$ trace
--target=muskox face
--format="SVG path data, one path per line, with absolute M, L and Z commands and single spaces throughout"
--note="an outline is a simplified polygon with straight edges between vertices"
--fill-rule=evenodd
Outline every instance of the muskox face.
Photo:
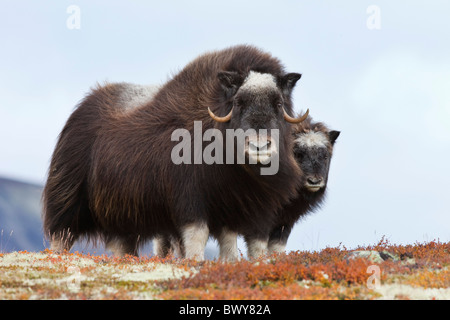
M 285 110 L 290 108 L 290 94 L 296 83 L 300 79 L 301 75 L 297 73 L 292 73 L 278 77 L 268 73 L 262 73 L 251 71 L 244 76 L 236 72 L 220 72 L 218 76 L 223 89 L 231 105 L 231 110 L 226 117 L 217 117 L 210 111 L 211 118 L 219 122 L 226 123 L 226 129 L 232 129 L 236 132 L 241 132 L 245 134 L 244 147 L 245 157 L 249 164 L 266 164 L 275 155 L 279 154 L 289 136 L 290 126 L 288 122 L 298 123 L 304 120 L 307 115 L 296 119 L 289 116 Z
M 303 187 L 310 192 L 316 192 L 320 190 L 324 190 L 326 187 L 333 146 L 340 133 L 339 131 L 331 131 L 327 132 L 310 130 L 306 130 L 295 134 L 294 149 L 294 154 L 296 159 L 304 174 L 304 183 Z

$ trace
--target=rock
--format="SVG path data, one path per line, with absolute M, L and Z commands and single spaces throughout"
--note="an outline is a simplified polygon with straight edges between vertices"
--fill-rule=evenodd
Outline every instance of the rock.
M 385 251 L 377 252 L 379 251 L 371 250 L 356 250 L 358 251 L 353 251 L 351 252 L 345 257 L 347 260 L 359 258 L 363 258 L 368 260 L 374 263 L 381 263 L 384 261 L 389 260 L 393 261 L 397 261 L 401 260 L 395 255 L 389 252 Z
M 412 265 L 416 263 L 415 259 L 411 257 L 404 255 L 400 256 L 400 257 L 396 255 L 384 250 L 379 252 L 374 250 L 357 250 L 351 252 L 345 256 L 345 259 L 348 260 L 360 258 L 366 259 L 374 263 L 381 263 L 388 260 L 395 262 L 398 262 L 404 265 Z
M 370 250 L 356 250 L 358 251 L 353 251 L 348 254 L 345 258 L 348 260 L 356 259 L 359 258 L 363 258 L 368 260 L 374 263 L 382 263 L 384 260 L 378 251 Z
M 395 261 L 399 261 L 401 259 L 398 256 L 391 253 L 387 251 L 381 251 L 379 253 L 381 257 L 384 261 L 389 260 Z

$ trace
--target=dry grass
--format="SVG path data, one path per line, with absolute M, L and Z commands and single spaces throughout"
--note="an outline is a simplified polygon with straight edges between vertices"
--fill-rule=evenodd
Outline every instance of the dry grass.
M 242 260 L 237 263 L 224 263 L 217 261 L 198 262 L 171 258 L 163 259 L 152 257 L 126 257 L 121 259 L 105 256 L 95 256 L 76 253 L 55 254 L 47 250 L 39 253 L 21 252 L 0 254 L 0 299 L 215 299 L 375 299 L 379 298 L 396 299 L 450 299 L 450 243 L 435 241 L 410 245 L 392 245 L 383 238 L 378 244 L 350 250 L 344 247 L 327 248 L 318 252 L 298 251 L 266 257 L 257 261 Z M 379 253 L 383 259 L 375 261 L 350 254 L 356 250 Z M 372 273 L 369 267 L 376 265 L 381 272 L 379 276 L 380 286 L 370 287 Z

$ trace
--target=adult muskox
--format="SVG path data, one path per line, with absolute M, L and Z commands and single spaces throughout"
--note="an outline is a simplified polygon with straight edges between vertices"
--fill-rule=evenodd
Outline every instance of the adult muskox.
M 237 233 L 248 235 L 256 241 L 274 227 L 275 212 L 283 206 L 296 191 L 301 171 L 293 156 L 292 147 L 291 124 L 303 121 L 306 117 L 292 118 L 291 92 L 301 74 L 286 73 L 279 60 L 251 46 L 236 46 L 221 51 L 208 53 L 197 58 L 161 87 L 153 98 L 146 100 L 145 93 L 133 103 L 139 106 L 129 109 L 130 87 L 123 84 L 112 84 L 97 88 L 85 98 L 71 115 L 61 133 L 52 158 L 47 182 L 44 191 L 44 228 L 54 250 L 69 249 L 79 237 L 100 238 L 118 254 L 137 254 L 139 245 L 150 238 L 173 234 L 182 239 L 185 257 L 203 259 L 205 245 L 209 234 L 226 239 L 235 239 Z M 173 150 L 178 144 L 172 133 L 180 129 L 189 133 L 193 144 L 197 140 L 195 136 L 195 122 L 201 123 L 203 131 L 214 128 L 223 133 L 223 150 L 234 137 L 226 135 L 227 129 L 253 129 L 256 133 L 245 137 L 245 164 L 199 163 L 195 148 L 190 161 L 173 163 Z M 260 151 L 271 157 L 276 154 L 279 166 L 275 175 L 261 175 L 260 170 L 266 165 Z M 268 130 L 264 143 L 259 134 L 260 129 Z M 276 133 L 277 139 L 273 138 L 272 133 Z

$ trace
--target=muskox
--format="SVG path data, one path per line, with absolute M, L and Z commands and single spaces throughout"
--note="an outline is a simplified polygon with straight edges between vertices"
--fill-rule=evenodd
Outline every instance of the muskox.
M 265 253 L 277 253 L 284 252 L 288 238 L 296 222 L 301 218 L 318 209 L 323 202 L 325 197 L 331 158 L 336 140 L 340 136 L 340 131 L 331 130 L 321 122 L 313 122 L 310 116 L 305 121 L 293 127 L 294 146 L 292 150 L 296 160 L 302 171 L 302 175 L 299 176 L 301 182 L 297 190 L 296 196 L 278 212 L 275 226 L 266 237 L 268 243 L 267 251 L 254 249 L 255 242 L 247 235 L 243 235 L 247 244 L 249 257 L 253 258 Z M 163 256 L 171 253 L 182 255 L 182 245 L 179 239 L 173 236 L 155 239 L 155 252 Z M 236 246 L 229 246 L 235 242 L 230 239 L 218 238 L 220 250 L 220 258 L 228 260 L 236 260 L 238 254 Z
M 45 232 L 49 237 L 53 251 L 69 250 L 79 238 L 100 239 L 117 254 L 138 254 L 139 246 L 149 239 L 174 235 L 182 241 L 184 257 L 202 259 L 209 234 L 226 242 L 235 240 L 238 233 L 248 236 L 251 242 L 260 243 L 274 227 L 277 220 L 276 213 L 295 195 L 302 173 L 293 156 L 291 126 L 304 120 L 306 115 L 293 119 L 291 93 L 301 75 L 297 73 L 286 73 L 280 61 L 269 54 L 251 46 L 237 46 L 204 54 L 193 61 L 160 88 L 150 100 L 147 87 L 130 86 L 125 84 L 108 84 L 95 88 L 78 106 L 69 118 L 60 135 L 53 154 L 43 195 L 43 215 Z M 253 129 L 254 134 L 245 136 L 245 161 L 231 164 L 213 163 L 199 163 L 196 150 L 189 155 L 190 161 L 173 163 L 173 150 L 180 142 L 172 138 L 175 131 L 181 129 L 191 134 L 192 140 L 184 143 L 195 142 L 194 129 L 199 122 L 204 133 L 213 128 L 223 133 L 223 146 L 236 137 L 227 135 L 228 131 Z M 262 171 L 275 154 L 277 161 L 277 173 L 263 176 Z M 258 130 L 266 130 L 262 140 Z M 200 151 L 205 147 L 205 141 L 201 142 Z
M 297 195 L 289 204 L 285 205 L 278 215 L 278 225 L 270 232 L 268 248 L 269 253 L 285 251 L 287 240 L 295 223 L 302 217 L 317 210 L 323 202 L 325 198 L 331 159 L 335 142 L 341 131 L 331 130 L 324 124 L 320 122 L 313 122 L 309 116 L 305 121 L 297 125 L 293 128 L 294 142 L 294 155 L 303 173 L 301 178 L 302 182 L 298 189 Z

